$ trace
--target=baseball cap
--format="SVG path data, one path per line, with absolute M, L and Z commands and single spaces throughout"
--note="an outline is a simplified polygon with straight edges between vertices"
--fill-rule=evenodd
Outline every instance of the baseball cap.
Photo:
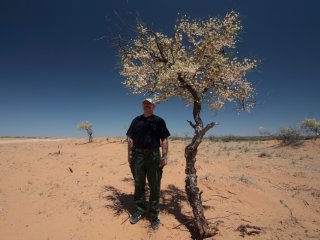
M 155 104 L 153 99 L 149 98 L 145 98 L 142 102 L 145 102 L 146 101 L 152 104 Z

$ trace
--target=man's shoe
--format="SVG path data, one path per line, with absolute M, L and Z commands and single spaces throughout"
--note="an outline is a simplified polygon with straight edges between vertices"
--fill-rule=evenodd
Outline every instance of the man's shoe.
M 158 216 L 153 216 L 151 221 L 151 225 L 152 229 L 156 230 L 157 229 L 159 228 L 160 224 L 160 220 Z
M 130 217 L 130 223 L 132 224 L 136 224 L 142 217 L 142 213 L 138 211 L 136 212 L 132 215 Z

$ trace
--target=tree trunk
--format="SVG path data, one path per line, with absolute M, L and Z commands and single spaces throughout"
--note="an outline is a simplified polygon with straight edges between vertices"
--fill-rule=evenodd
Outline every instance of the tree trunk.
M 186 173 L 185 188 L 188 198 L 188 200 L 192 208 L 195 220 L 197 239 L 202 239 L 210 237 L 217 233 L 211 230 L 210 230 L 208 222 L 206 220 L 204 215 L 201 197 L 202 192 L 197 186 L 197 178 L 195 166 L 197 151 L 198 147 L 207 131 L 212 128 L 215 124 L 214 122 L 210 123 L 203 129 L 203 122 L 200 116 L 201 108 L 201 97 L 195 88 L 194 88 L 186 82 L 181 73 L 178 73 L 178 80 L 181 84 L 181 87 L 189 91 L 193 99 L 193 116 L 195 123 L 188 121 L 191 126 L 195 132 L 192 141 L 185 149 L 186 166 L 185 173 Z
M 199 114 L 201 109 L 201 105 L 194 106 L 194 108 L 194 117 L 196 124 L 193 124 L 190 120 L 189 123 L 194 129 L 195 131 L 192 141 L 185 149 L 186 166 L 185 173 L 186 173 L 185 188 L 188 198 L 188 200 L 192 208 L 195 219 L 195 225 L 196 229 L 197 239 L 202 239 L 210 237 L 217 233 L 214 231 L 210 230 L 208 223 L 205 218 L 203 209 L 201 196 L 202 192 L 197 186 L 197 178 L 195 166 L 197 151 L 200 144 L 206 132 L 216 124 L 214 123 L 210 123 L 203 129 L 202 121 Z
M 87 129 L 87 133 L 89 138 L 89 142 L 90 144 L 93 140 L 93 136 L 92 138 L 93 133 L 91 129 Z

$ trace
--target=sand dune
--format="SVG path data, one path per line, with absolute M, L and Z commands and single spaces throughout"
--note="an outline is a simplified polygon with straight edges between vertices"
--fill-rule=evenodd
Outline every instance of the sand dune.
M 128 214 L 134 212 L 133 197 L 133 181 L 127 164 L 126 143 L 120 139 L 96 139 L 92 144 L 87 144 L 85 139 L 34 140 L 30 139 L 0 139 L 0 239 L 10 240 L 27 239 L 33 240 L 74 239 L 80 240 L 117 239 L 192 239 L 192 210 L 188 204 L 184 190 L 184 151 L 185 141 L 170 141 L 169 165 L 165 167 L 162 184 L 161 211 L 161 228 L 155 232 L 149 227 L 150 223 L 148 217 L 133 225 L 128 222 Z M 212 226 L 218 226 L 220 233 L 211 239 L 243 239 L 237 229 L 241 224 L 262 227 L 261 233 L 254 236 L 244 235 L 246 239 L 320 239 L 320 140 L 316 141 L 306 141 L 300 148 L 280 147 L 276 141 L 258 142 L 214 142 L 204 141 L 199 150 L 197 163 L 198 183 L 203 193 L 202 197 L 206 216 Z

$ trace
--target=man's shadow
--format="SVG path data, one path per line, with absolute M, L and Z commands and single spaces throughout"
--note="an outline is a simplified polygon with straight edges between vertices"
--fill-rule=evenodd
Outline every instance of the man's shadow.
M 196 234 L 195 230 L 194 221 L 192 217 L 184 214 L 182 210 L 183 203 L 188 204 L 187 197 L 184 191 L 183 191 L 174 185 L 172 184 L 165 189 L 161 191 L 160 208 L 161 212 L 166 212 L 173 215 L 179 223 L 172 228 L 177 228 L 181 226 L 185 226 L 191 234 L 192 239 L 196 239 Z M 103 198 L 107 201 L 105 207 L 112 210 L 114 216 L 119 216 L 127 212 L 128 217 L 123 223 L 128 220 L 129 216 L 135 212 L 135 207 L 134 202 L 133 195 L 121 192 L 121 190 L 109 185 L 103 187 L 105 194 Z M 122 181 L 130 181 L 130 179 L 126 178 Z M 148 196 L 148 188 L 147 190 L 146 196 Z M 148 197 L 145 198 L 148 199 Z

